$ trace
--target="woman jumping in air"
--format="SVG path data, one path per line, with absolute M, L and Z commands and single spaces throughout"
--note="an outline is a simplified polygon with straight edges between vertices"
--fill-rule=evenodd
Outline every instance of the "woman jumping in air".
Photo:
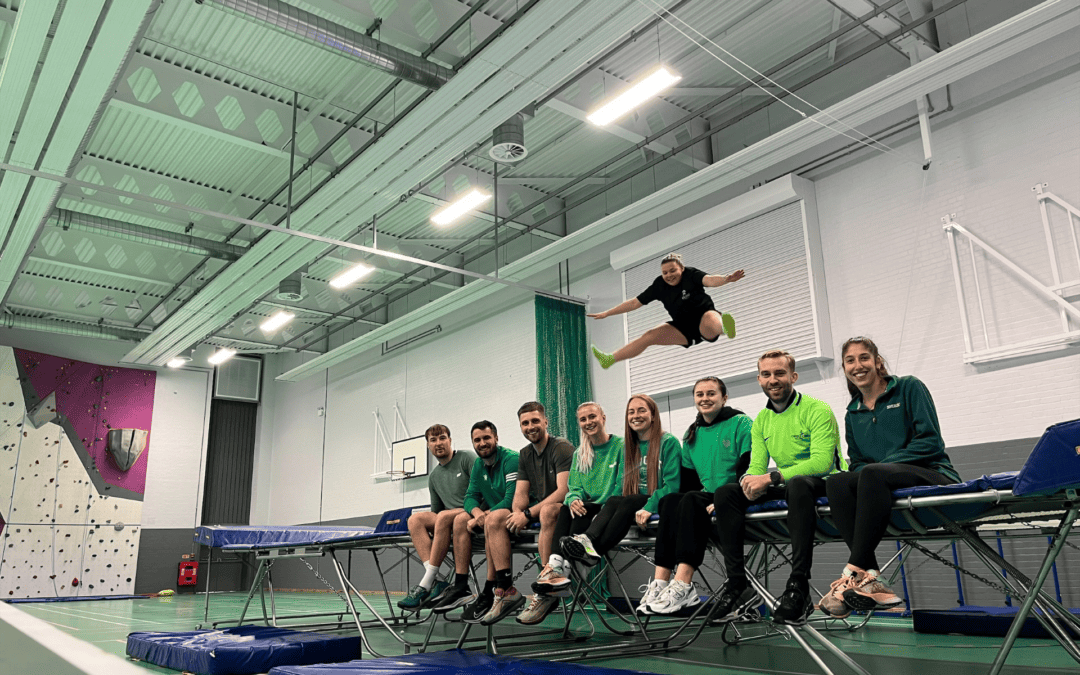
M 741 269 L 727 275 L 708 275 L 701 270 L 683 265 L 682 256 L 676 253 L 669 253 L 661 262 L 661 275 L 642 293 L 604 312 L 586 315 L 592 318 L 599 319 L 636 310 L 654 300 L 660 300 L 673 320 L 648 330 L 639 337 L 612 353 L 601 352 L 594 344 L 591 349 L 603 368 L 607 369 L 617 362 L 636 357 L 651 345 L 680 345 L 687 348 L 702 341 L 714 343 L 722 332 L 730 339 L 736 335 L 734 318 L 730 315 L 718 312 L 705 288 L 717 287 L 737 281 L 745 276 Z

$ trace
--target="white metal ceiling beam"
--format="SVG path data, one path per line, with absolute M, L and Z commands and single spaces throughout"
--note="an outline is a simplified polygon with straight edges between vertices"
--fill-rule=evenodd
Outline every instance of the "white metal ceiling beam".
M 24 137 L 37 143 L 37 153 L 29 164 L 48 172 L 66 174 L 97 110 L 154 0 L 115 0 L 111 3 L 69 96 L 64 100 L 69 88 L 60 84 L 69 82 L 83 57 L 91 31 L 97 24 L 101 0 L 65 4 L 41 77 L 49 86 L 37 87 L 31 100 L 31 111 L 25 116 L 16 145 L 16 151 Z M 36 179 L 31 182 L 23 200 L 17 221 L 13 224 L 0 263 L 0 297 L 6 297 L 11 284 L 43 225 L 49 205 L 59 186 L 54 182 Z M 0 185 L 0 205 L 10 199 L 10 194 L 5 194 L 6 185 Z M 47 132 L 51 129 L 56 120 L 56 130 L 45 148 Z M 43 123 L 47 123 L 46 137 L 36 138 Z M 12 184 L 26 179 L 8 174 Z M 9 218 L 0 218 L 0 227 L 5 227 L 11 222 Z M 49 65 L 55 51 L 59 60 L 54 67 Z M 55 118 L 62 102 L 64 107 L 60 119 Z M 40 109 L 36 108 L 39 93 L 42 97 Z M 39 164 L 36 159 L 44 147 L 44 153 Z M 50 100 L 55 95 L 61 100 Z
M 603 245 L 623 233 L 771 167 L 836 137 L 827 124 L 839 120 L 855 128 L 930 92 L 993 65 L 1025 49 L 1067 31 L 1080 28 L 1080 6 L 1073 0 L 1049 0 L 978 34 L 829 108 L 810 119 L 802 120 L 723 160 L 651 195 L 501 269 L 502 276 L 522 281 L 551 268 L 557 262 Z M 299 381 L 374 348 L 409 331 L 419 329 L 503 290 L 490 284 L 471 284 L 278 376 L 281 381 Z
M 331 235 L 351 230 L 385 208 L 389 201 L 427 178 L 489 133 L 492 128 L 569 77 L 576 69 L 645 20 L 649 13 L 636 2 L 595 3 L 543 0 L 485 49 L 482 57 L 470 61 L 450 82 L 419 105 L 411 114 L 298 210 L 292 221 L 309 232 Z M 319 244 L 309 245 L 273 234 L 252 248 L 256 255 L 247 255 L 206 286 L 188 305 L 177 310 L 164 325 L 125 357 L 128 362 L 151 363 L 167 360 L 182 345 L 202 338 L 223 321 L 275 286 L 283 275 L 300 267 L 326 248 Z

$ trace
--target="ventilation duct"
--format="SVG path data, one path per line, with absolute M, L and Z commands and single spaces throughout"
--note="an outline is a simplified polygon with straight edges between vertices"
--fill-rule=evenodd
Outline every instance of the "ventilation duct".
M 493 133 L 492 144 L 489 155 L 493 160 L 503 163 L 515 163 L 525 158 L 528 152 L 524 144 L 524 117 L 523 113 L 518 113 L 502 124 L 495 128 Z
M 3 326 L 9 328 L 53 333 L 100 339 L 139 342 L 151 332 L 103 325 L 89 325 L 76 322 L 48 319 L 43 319 L 10 315 L 3 315 Z
M 185 252 L 226 260 L 231 262 L 240 258 L 247 251 L 246 247 L 192 236 L 188 235 L 91 215 L 63 209 L 55 209 L 50 217 L 51 223 L 65 230 L 73 230 L 99 233 L 118 234 L 127 240 L 159 246 Z
M 298 270 L 281 280 L 276 296 L 277 299 L 296 302 L 303 298 L 302 287 L 302 271 Z
M 366 35 L 291 6 L 277 0 L 201 0 L 201 4 L 207 4 L 299 38 L 308 43 L 354 59 L 365 65 L 432 90 L 438 89 L 450 79 L 452 71 L 414 55 L 376 40 Z

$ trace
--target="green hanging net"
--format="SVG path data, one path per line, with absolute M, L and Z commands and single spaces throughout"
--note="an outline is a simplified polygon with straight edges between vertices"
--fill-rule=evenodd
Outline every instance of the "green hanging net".
M 575 416 L 576 408 L 581 403 L 592 399 L 591 391 L 585 309 L 582 305 L 538 295 L 535 300 L 537 371 L 537 400 L 545 406 L 549 423 L 549 433 L 566 438 L 576 446 L 579 442 L 579 431 Z

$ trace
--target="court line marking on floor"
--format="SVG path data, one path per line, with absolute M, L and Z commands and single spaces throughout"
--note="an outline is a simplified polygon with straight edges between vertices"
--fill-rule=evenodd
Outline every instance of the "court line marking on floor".
M 55 613 L 70 617 L 88 619 L 92 621 L 96 621 L 131 628 L 131 622 L 123 623 L 105 620 L 87 616 L 81 614 L 64 612 L 54 608 L 39 607 L 37 611 L 42 611 Z
M 721 664 L 705 662 L 701 662 L 689 659 L 679 658 L 660 654 L 658 655 L 650 655 L 651 658 L 655 658 L 699 665 L 714 668 L 721 667 L 733 670 L 769 673 L 774 673 L 778 675 L 815 675 L 815 672 L 797 671 L 784 671 L 773 669 L 754 668 L 754 667 L 735 666 L 728 664 Z

